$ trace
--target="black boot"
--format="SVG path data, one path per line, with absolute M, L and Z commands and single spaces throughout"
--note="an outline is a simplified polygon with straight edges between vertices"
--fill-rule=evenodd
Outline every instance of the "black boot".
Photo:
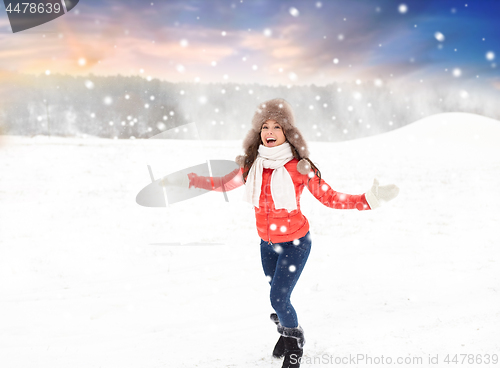
M 285 349 L 285 338 L 281 335 L 275 346 L 272 355 L 276 358 L 280 358 L 284 357 Z M 279 324 L 279 320 L 277 314 L 273 312 L 270 316 L 271 320 L 277 325 Z
M 283 363 L 282 368 L 299 368 L 302 355 L 303 355 L 303 349 L 299 348 L 298 341 L 295 337 L 285 337 L 284 340 L 285 350 Z
M 285 349 L 284 356 L 284 360 L 282 368 L 300 368 L 300 361 L 303 354 L 303 347 L 305 343 L 304 332 L 301 326 L 299 324 L 296 328 L 285 327 L 278 323 L 277 326 L 278 332 L 284 337 Z

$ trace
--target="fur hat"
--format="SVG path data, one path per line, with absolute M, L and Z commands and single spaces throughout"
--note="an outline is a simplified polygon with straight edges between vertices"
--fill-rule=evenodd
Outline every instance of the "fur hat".
M 261 138 L 260 134 L 262 125 L 269 120 L 273 120 L 279 123 L 284 130 L 286 140 L 296 149 L 299 154 L 301 159 L 297 165 L 298 171 L 303 174 L 307 174 L 310 170 L 310 166 L 308 162 L 302 158 L 309 158 L 309 153 L 306 142 L 298 129 L 295 125 L 295 121 L 291 105 L 282 98 L 275 98 L 259 104 L 252 119 L 252 128 L 247 134 L 243 142 L 243 147 L 245 151 L 250 146 L 258 141 L 260 142 Z M 240 167 L 244 167 L 244 156 L 238 156 L 235 161 Z

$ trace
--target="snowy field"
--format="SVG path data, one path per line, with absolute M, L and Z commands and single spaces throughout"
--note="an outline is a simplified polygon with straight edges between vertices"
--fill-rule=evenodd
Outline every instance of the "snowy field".
M 232 159 L 241 152 L 241 141 L 110 140 L 93 138 L 19 137 L 0 137 L 0 366 L 8 368 L 175 367 L 282 367 L 270 354 L 279 334 L 270 319 L 269 286 L 262 271 L 253 208 L 242 200 L 243 187 L 228 193 L 229 203 L 221 193 L 211 193 L 165 208 L 144 208 L 135 203 L 136 194 L 151 181 L 146 164 L 151 165 L 155 178 L 209 159 Z M 291 298 L 306 336 L 304 367 L 335 366 L 335 359 L 363 356 L 374 360 L 371 365 L 359 359 L 357 366 L 381 366 L 374 359 L 422 358 L 405 366 L 430 366 L 427 359 L 438 356 L 438 366 L 446 366 L 445 355 L 476 354 L 500 354 L 500 225 L 500 122 L 472 114 L 452 113 L 429 117 L 400 129 L 377 136 L 340 143 L 310 142 L 311 159 L 318 165 L 325 180 L 336 190 L 357 195 L 369 190 L 375 176 L 382 184 L 396 183 L 400 188 L 400 196 L 376 211 L 333 210 L 321 205 L 305 188 L 301 208 L 311 224 L 312 244 L 310 258 Z

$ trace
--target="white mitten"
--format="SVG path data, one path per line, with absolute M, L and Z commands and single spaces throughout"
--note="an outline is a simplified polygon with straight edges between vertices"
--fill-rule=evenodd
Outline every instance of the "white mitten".
M 372 187 L 365 195 L 367 201 L 371 209 L 374 209 L 379 207 L 384 203 L 389 201 L 393 199 L 397 196 L 399 192 L 399 188 L 394 184 L 379 186 L 379 182 L 375 178 Z
M 162 179 L 162 182 L 163 186 L 174 186 L 178 187 L 187 188 L 189 187 L 189 179 L 187 175 L 187 174 L 180 172 L 181 173 L 176 173 L 168 175 Z

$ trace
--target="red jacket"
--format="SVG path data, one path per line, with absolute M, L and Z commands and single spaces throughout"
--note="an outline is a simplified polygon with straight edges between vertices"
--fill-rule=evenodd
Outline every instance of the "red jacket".
M 371 209 L 364 195 L 353 195 L 336 192 L 322 179 L 320 184 L 317 175 L 309 180 L 308 175 L 303 175 L 297 171 L 298 159 L 293 159 L 284 165 L 291 177 L 294 184 L 297 204 L 297 210 L 289 212 L 285 209 L 276 209 L 271 195 L 270 181 L 273 169 L 263 169 L 262 178 L 262 185 L 258 208 L 254 207 L 255 211 L 257 230 L 260 237 L 266 241 L 273 243 L 279 243 L 291 241 L 305 236 L 309 230 L 309 222 L 300 210 L 300 199 L 303 189 L 307 186 L 312 195 L 327 207 L 338 209 L 350 209 L 367 210 Z M 200 177 L 193 173 L 188 175 L 190 180 L 190 186 L 209 190 L 228 191 L 243 185 L 242 169 L 240 169 L 238 175 L 234 176 L 234 172 L 225 177 L 219 178 L 212 178 Z

